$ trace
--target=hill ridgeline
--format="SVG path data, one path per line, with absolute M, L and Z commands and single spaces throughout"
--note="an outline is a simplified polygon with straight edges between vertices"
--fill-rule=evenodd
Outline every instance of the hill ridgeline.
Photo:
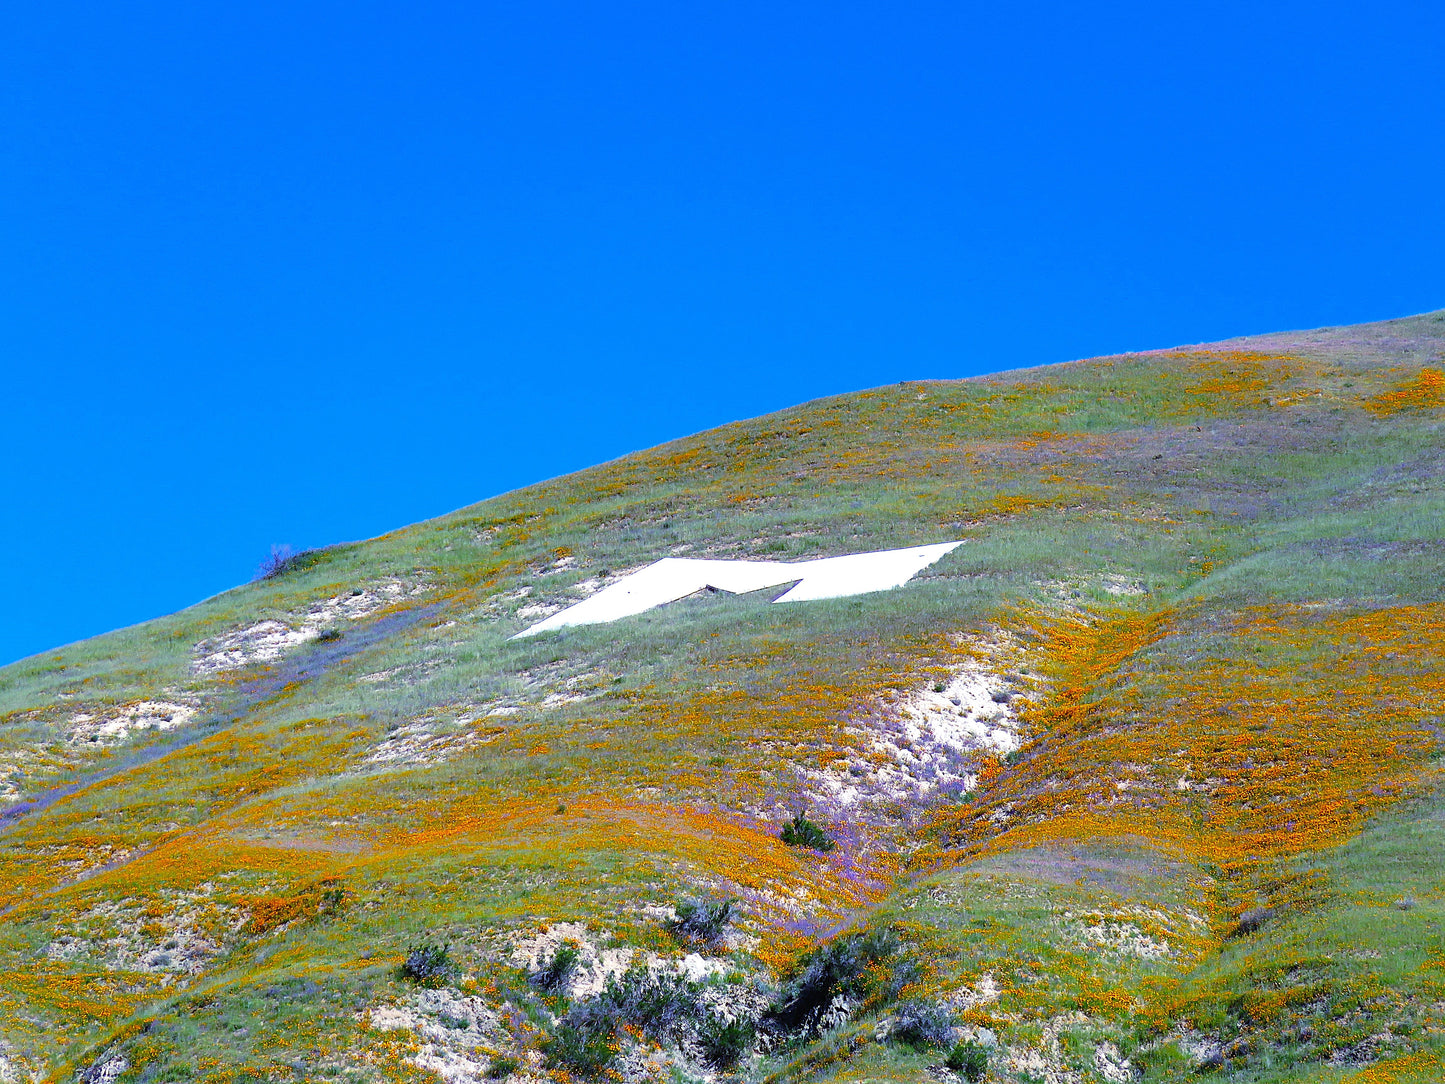
M 819 1084 L 835 1081 L 1437 1081 L 1445 1078 L 1445 365 L 1445 312 L 1385 322 L 1112 357 L 964 380 L 920 381 L 830 398 L 683 439 L 378 537 L 277 560 L 265 577 L 175 614 L 0 668 L 0 1081 L 582 1081 Z

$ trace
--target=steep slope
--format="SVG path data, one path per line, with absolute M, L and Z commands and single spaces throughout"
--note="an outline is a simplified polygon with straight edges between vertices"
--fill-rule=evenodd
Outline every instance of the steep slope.
M 1444 802 L 1438 790 L 1445 694 L 1445 314 L 1089 361 L 971 380 L 917 382 L 819 401 L 675 442 L 371 540 L 298 556 L 270 577 L 169 616 L 0 669 L 0 1080 L 466 1080 L 506 1077 L 829 1079 L 1171 1080 L 1204 1071 L 1244 1080 L 1439 1080 L 1445 1047 Z M 903 589 L 778 607 L 771 593 L 702 595 L 617 622 L 511 639 L 520 630 L 662 556 L 797 560 L 965 539 Z M 828 851 L 784 843 L 779 831 L 800 813 L 835 843 Z

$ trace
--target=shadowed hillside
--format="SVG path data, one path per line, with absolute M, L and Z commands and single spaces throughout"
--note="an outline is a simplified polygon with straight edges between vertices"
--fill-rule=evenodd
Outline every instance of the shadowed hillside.
M 1445 313 L 1087 361 L 960 381 L 911 382 L 811 403 L 676 441 L 383 536 L 280 560 L 267 577 L 179 613 L 0 668 L 0 1081 L 484 1080 L 1007 1081 L 1435 1081 L 1445 1075 L 1445 799 L 1439 791 L 1445 691 Z M 852 598 L 773 606 L 778 591 L 701 595 L 625 620 L 512 640 L 514 634 L 662 556 L 802 560 L 965 539 L 902 589 Z

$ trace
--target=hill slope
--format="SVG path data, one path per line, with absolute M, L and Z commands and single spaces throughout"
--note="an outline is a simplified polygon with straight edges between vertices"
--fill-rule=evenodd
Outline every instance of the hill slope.
M 612 1075 L 631 1081 L 721 1077 L 788 1082 L 865 1079 L 1174 1080 L 1203 1071 L 1248 1080 L 1437 1080 L 1445 1044 L 1441 755 L 1445 691 L 1445 313 L 1372 325 L 1275 336 L 839 396 L 687 438 L 371 540 L 299 556 L 274 575 L 175 614 L 0 669 L 0 1080 L 451 1080 Z M 775 592 L 698 596 L 624 621 L 511 640 L 519 630 L 661 556 L 798 560 L 955 540 L 966 541 L 900 590 L 774 607 Z M 800 813 L 835 844 L 827 850 L 783 843 L 779 830 Z

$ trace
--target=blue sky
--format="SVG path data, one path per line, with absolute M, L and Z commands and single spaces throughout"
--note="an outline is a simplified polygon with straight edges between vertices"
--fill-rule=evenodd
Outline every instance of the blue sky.
M 1445 307 L 1444 8 L 1437 4 L 520 4 L 64 4 L 10 6 L 0 20 L 0 662 L 176 609 L 249 578 L 274 542 L 301 547 L 361 538 L 685 433 L 828 394 L 910 378 L 948 377 L 1255 332 L 1379 319 Z

